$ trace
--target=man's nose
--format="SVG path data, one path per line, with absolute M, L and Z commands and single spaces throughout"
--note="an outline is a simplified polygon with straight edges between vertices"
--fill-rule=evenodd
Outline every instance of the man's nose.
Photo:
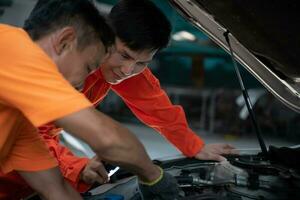
M 128 75 L 127 76 L 132 74 L 135 66 L 135 62 L 129 62 L 131 63 L 126 63 L 125 65 L 121 67 L 121 71 L 124 75 Z

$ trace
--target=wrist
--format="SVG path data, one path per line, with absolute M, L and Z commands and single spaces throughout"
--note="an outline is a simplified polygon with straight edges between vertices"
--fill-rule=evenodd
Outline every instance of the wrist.
M 163 175 L 164 172 L 162 168 L 158 166 L 156 166 L 156 170 L 157 169 L 155 174 L 151 174 L 155 176 L 153 176 L 146 180 L 141 180 L 141 178 L 139 182 L 144 185 L 151 186 L 155 185 L 157 183 L 162 179 Z
M 142 184 L 150 186 L 155 184 L 161 180 L 163 176 L 163 169 L 160 167 L 156 165 L 154 165 L 154 168 L 148 172 L 149 173 L 144 175 L 146 176 L 142 177 L 139 177 L 139 182 Z

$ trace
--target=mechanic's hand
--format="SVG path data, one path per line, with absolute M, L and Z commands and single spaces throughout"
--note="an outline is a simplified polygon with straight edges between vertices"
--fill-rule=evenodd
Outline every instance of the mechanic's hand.
M 81 173 L 80 179 L 86 183 L 89 184 L 93 184 L 96 182 L 100 183 L 101 184 L 105 183 L 109 181 L 108 174 L 104 166 L 97 156 L 95 156 L 88 162 L 84 169 Z
M 179 187 L 178 187 L 176 179 L 171 175 L 169 173 L 165 172 L 160 168 L 161 172 L 161 174 L 159 178 L 155 180 L 151 183 L 144 183 L 140 181 L 140 189 L 143 195 L 144 199 L 145 200 L 174 200 L 178 199 L 179 193 Z
M 195 157 L 196 159 L 203 160 L 211 160 L 220 161 L 224 161 L 227 159 L 221 155 L 232 154 L 238 154 L 238 151 L 232 146 L 228 144 L 206 144 L 202 149 Z

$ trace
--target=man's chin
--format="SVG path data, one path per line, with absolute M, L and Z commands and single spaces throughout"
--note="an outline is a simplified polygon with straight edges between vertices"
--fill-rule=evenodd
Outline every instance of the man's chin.
M 111 80 L 107 81 L 107 82 L 112 85 L 116 85 L 122 82 L 124 80 Z

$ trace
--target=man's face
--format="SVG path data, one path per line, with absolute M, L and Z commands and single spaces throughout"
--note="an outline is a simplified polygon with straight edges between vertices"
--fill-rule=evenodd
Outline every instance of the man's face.
M 152 59 L 156 52 L 156 51 L 143 50 L 145 51 L 133 51 L 128 48 L 121 40 L 117 38 L 116 41 L 115 48 L 107 59 L 105 59 L 104 63 L 100 68 L 105 79 L 108 83 L 113 84 L 118 84 L 124 80 L 136 75 L 142 72 Z
M 90 45 L 88 46 L 82 50 L 78 50 L 78 48 L 74 48 L 71 50 L 66 52 L 60 56 L 60 58 L 57 63 L 56 63 L 61 70 L 60 70 L 63 75 L 77 90 L 81 90 L 83 86 L 84 82 L 84 81 L 88 75 L 99 67 L 101 62 L 105 56 L 106 55 L 104 46 L 102 45 Z
M 54 61 L 58 67 L 59 70 L 67 81 L 74 87 L 79 90 L 83 89 L 83 85 L 86 78 L 90 73 L 98 68 L 103 60 L 107 55 L 106 50 L 102 42 L 99 41 L 92 44 L 88 45 L 80 49 L 78 48 L 78 44 L 76 32 L 74 28 L 70 27 L 67 27 L 57 31 L 51 35 L 49 40 L 42 40 L 38 43 L 47 50 Z

